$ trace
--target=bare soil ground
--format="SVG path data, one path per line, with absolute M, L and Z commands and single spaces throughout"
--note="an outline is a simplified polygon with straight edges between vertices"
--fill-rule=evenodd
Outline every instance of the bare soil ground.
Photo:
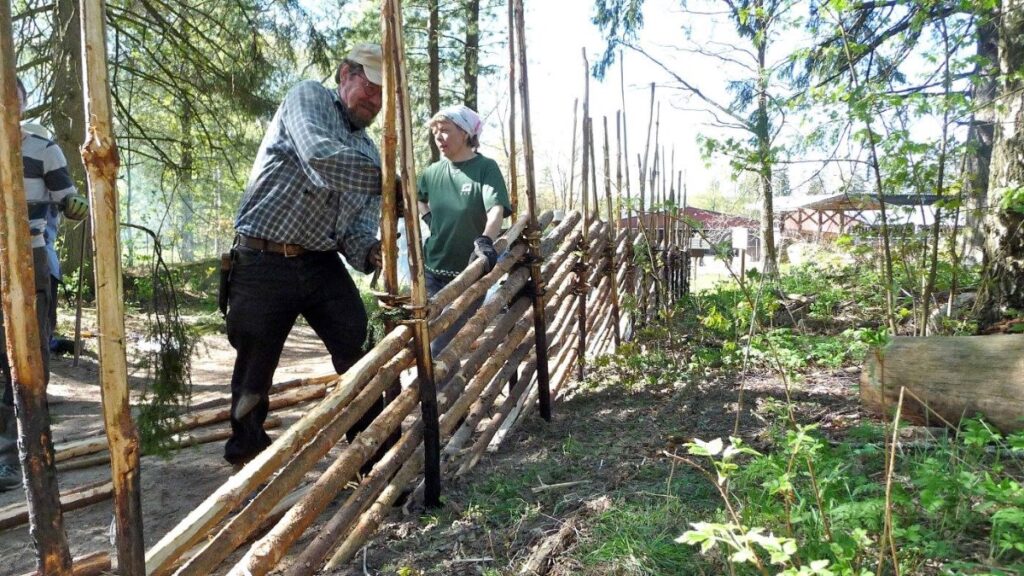
M 641 504 L 673 494 L 694 503 L 667 521 L 663 536 L 669 543 L 686 529 L 696 510 L 716 508 L 714 489 L 703 478 L 667 456 L 693 437 L 706 439 L 733 435 L 740 382 L 744 389 L 738 435 L 754 445 L 781 418 L 777 406 L 786 398 L 783 384 L 772 376 L 753 374 L 744 377 L 714 377 L 698 382 L 657 381 L 654 385 L 626 386 L 611 367 L 594 373 L 585 385 L 572 387 L 547 424 L 535 413 L 506 439 L 500 451 L 488 455 L 465 477 L 444 480 L 444 506 L 437 510 L 395 508 L 385 526 L 353 562 L 334 573 L 354 576 L 368 574 L 432 575 L 513 574 L 542 538 L 558 530 L 564 520 L 582 507 L 601 498 Z M 169 459 L 147 456 L 142 461 L 142 491 L 147 549 L 230 476 L 233 470 L 221 459 L 222 444 L 217 442 L 176 451 Z M 102 434 L 96 359 L 87 356 L 74 368 L 69 358 L 54 358 L 49 388 L 56 440 Z M 855 395 L 855 371 L 811 372 L 791 388 L 801 422 L 819 422 L 824 430 L 847 428 L 860 418 Z M 587 516 L 576 526 L 570 548 L 554 557 L 551 574 L 690 574 L 684 563 L 634 569 L 597 548 L 606 538 L 600 513 Z M 223 335 L 205 336 L 193 364 L 194 403 L 227 396 L 234 354 Z M 111 549 L 111 508 L 109 500 L 65 515 L 73 556 Z M 294 330 L 274 381 L 329 373 L 332 369 L 320 342 L 307 327 Z M 25 573 L 33 568 L 35 553 L 26 526 L 0 532 L 0 575 Z M 109 468 L 102 466 L 60 474 L 62 490 L 110 478 Z M 19 490 L 0 494 L 0 507 L 23 500 Z M 280 413 L 287 427 L 304 409 L 300 407 Z
M 152 545 L 232 474 L 232 469 L 222 458 L 223 442 L 213 442 L 176 451 L 169 458 L 143 456 L 141 466 L 145 540 L 147 548 Z M 103 434 L 98 368 L 95 356 L 87 351 L 95 349 L 95 340 L 86 340 L 87 352 L 75 368 L 70 357 L 53 357 L 48 391 L 54 439 L 58 442 Z M 203 337 L 193 361 L 193 403 L 198 404 L 212 399 L 230 397 L 229 384 L 235 354 L 223 334 Z M 65 523 L 72 555 L 77 556 L 110 549 L 112 510 L 110 500 L 65 514 Z M 327 374 L 334 370 L 319 340 L 307 326 L 297 326 L 291 334 L 274 382 L 297 378 Z M 23 574 L 34 568 L 35 552 L 26 525 L 0 532 L 0 576 Z M 89 468 L 64 472 L 59 475 L 59 483 L 62 491 L 111 478 L 108 465 Z M 24 501 L 24 493 L 20 491 L 0 492 L 0 507 Z M 275 412 L 286 426 L 301 415 L 302 405 L 293 409 Z M 225 421 L 215 427 L 229 427 Z

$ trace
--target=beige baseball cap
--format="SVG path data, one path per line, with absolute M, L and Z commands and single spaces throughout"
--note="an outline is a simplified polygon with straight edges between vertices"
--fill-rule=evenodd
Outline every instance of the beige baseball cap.
M 379 44 L 364 43 L 354 46 L 349 53 L 347 59 L 362 65 L 367 79 L 371 82 L 378 85 L 382 85 L 382 50 Z

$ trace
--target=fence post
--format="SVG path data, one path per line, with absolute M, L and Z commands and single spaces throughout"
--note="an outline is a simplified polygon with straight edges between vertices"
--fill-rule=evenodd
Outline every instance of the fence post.
M 545 287 L 541 267 L 543 259 L 540 248 L 541 231 L 538 226 L 536 192 L 529 94 L 527 54 L 523 0 L 514 0 L 514 11 L 520 73 L 520 98 L 522 105 L 523 127 L 523 149 L 526 173 L 526 190 L 529 224 L 526 236 L 528 245 L 535 329 L 539 409 L 542 417 L 548 422 L 551 418 L 551 408 L 548 359 L 547 322 L 545 315 Z
M 107 69 L 105 0 L 84 0 L 81 15 L 86 116 L 88 120 L 87 136 L 82 152 L 90 190 L 99 338 L 100 374 L 104 420 L 111 456 L 111 470 L 114 486 L 114 504 L 118 565 L 121 574 L 141 576 L 145 571 L 139 464 L 140 452 L 138 434 L 131 416 L 127 378 L 118 203 L 116 182 L 119 163 L 117 146 L 113 135 L 112 110 Z

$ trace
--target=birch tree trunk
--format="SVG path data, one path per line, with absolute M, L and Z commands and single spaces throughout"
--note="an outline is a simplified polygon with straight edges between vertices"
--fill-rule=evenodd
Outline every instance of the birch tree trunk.
M 980 307 L 979 324 L 983 327 L 998 321 L 1006 309 L 1024 310 L 1024 204 L 1024 79 L 1020 75 L 1020 70 L 1024 69 L 1024 0 L 1003 0 L 999 25 L 999 66 L 1002 86 L 996 108 L 996 125 L 990 170 L 988 197 L 989 211 L 986 219 L 985 268 L 979 299 Z

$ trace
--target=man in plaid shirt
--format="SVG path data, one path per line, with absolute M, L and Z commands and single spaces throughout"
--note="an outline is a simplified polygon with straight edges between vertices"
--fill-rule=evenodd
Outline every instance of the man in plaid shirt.
M 367 333 L 367 316 L 358 291 L 338 253 L 355 269 L 368 274 L 382 264 L 377 234 L 381 201 L 381 169 L 378 150 L 365 131 L 381 110 L 381 46 L 364 44 L 356 46 L 338 68 L 336 91 L 313 81 L 303 81 L 291 89 L 278 109 L 263 140 L 238 211 L 226 318 L 228 338 L 237 353 L 232 379 L 232 436 L 225 445 L 225 460 L 240 466 L 271 444 L 263 426 L 269 407 L 268 393 L 286 338 L 301 314 L 328 348 L 336 371 L 342 374 L 360 358 Z

